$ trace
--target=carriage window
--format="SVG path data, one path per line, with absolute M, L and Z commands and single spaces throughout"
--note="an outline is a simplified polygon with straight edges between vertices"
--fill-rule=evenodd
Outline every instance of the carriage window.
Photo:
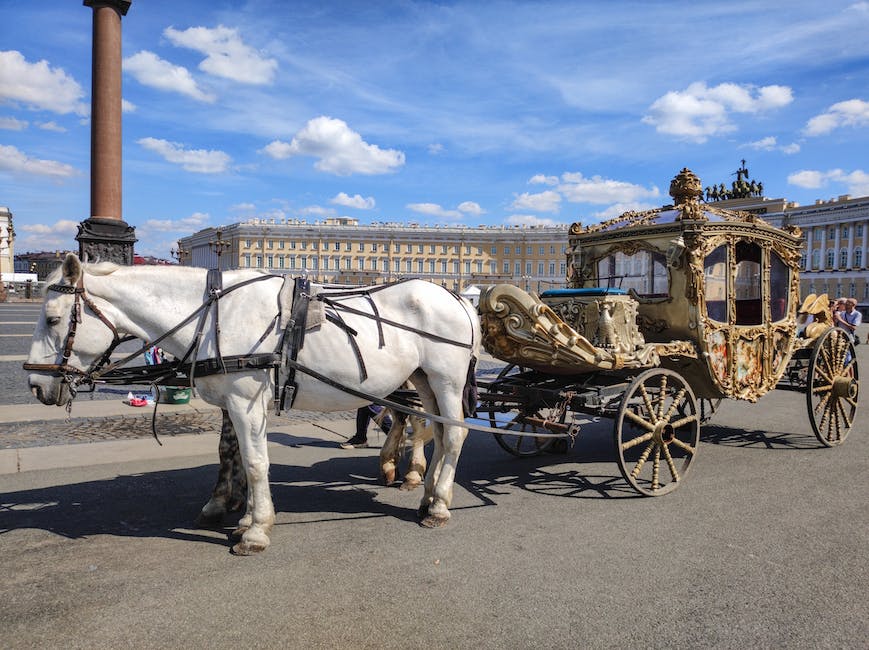
M 770 252 L 770 317 L 773 322 L 782 320 L 788 315 L 788 301 L 790 281 L 790 276 L 788 267 L 775 252 Z
M 613 287 L 629 290 L 633 289 L 640 297 L 666 296 L 669 292 L 669 279 L 665 256 L 660 253 L 647 250 L 640 250 L 631 255 L 619 252 L 598 260 L 598 281 L 600 286 Z
M 725 244 L 715 249 L 705 258 L 704 267 L 705 300 L 708 317 L 719 322 L 727 322 L 727 248 Z
M 736 257 L 736 274 L 735 278 L 736 300 L 736 325 L 757 325 L 762 323 L 761 296 L 761 249 L 759 245 L 749 242 L 741 241 L 736 243 L 735 249 Z

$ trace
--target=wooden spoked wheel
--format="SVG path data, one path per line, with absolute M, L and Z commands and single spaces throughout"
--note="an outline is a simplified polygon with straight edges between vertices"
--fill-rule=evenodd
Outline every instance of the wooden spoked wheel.
M 627 482 L 642 495 L 659 496 L 675 490 L 685 476 L 698 448 L 700 427 L 697 401 L 690 387 L 678 373 L 664 369 L 651 369 L 643 372 L 631 382 L 624 395 L 616 418 L 614 434 L 620 471 Z
M 846 333 L 839 329 L 833 328 L 823 334 L 815 344 L 808 366 L 806 393 L 808 415 L 815 435 L 823 445 L 830 447 L 839 445 L 846 439 L 853 425 L 858 404 L 859 390 L 859 377 L 857 360 L 854 347 Z
M 552 432 L 536 425 L 532 421 L 546 420 L 552 409 L 531 408 L 521 409 L 507 422 L 497 417 L 500 412 L 494 409 L 489 411 L 490 427 L 503 429 L 509 433 L 501 434 L 493 433 L 494 438 L 500 447 L 512 455 L 520 457 L 529 457 L 538 455 L 551 449 L 561 439 L 550 437 L 541 437 L 533 434 L 542 432 L 550 436 Z M 510 375 L 519 373 L 523 369 L 511 363 L 499 373 L 495 383 L 507 380 Z M 563 423 L 564 419 L 564 413 L 559 420 Z

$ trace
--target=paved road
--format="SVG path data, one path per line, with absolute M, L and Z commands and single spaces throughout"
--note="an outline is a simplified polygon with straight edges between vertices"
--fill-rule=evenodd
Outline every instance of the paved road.
M 869 632 L 869 471 L 869 441 L 863 419 L 842 448 L 821 449 L 808 429 L 802 394 L 776 391 L 754 405 L 726 401 L 706 431 L 685 486 L 659 499 L 637 498 L 620 478 L 613 456 L 609 421 L 589 425 L 569 453 L 519 460 L 506 456 L 489 436 L 471 433 L 460 463 L 451 524 L 437 531 L 418 528 L 412 515 L 419 497 L 376 484 L 376 449 L 340 451 L 336 444 L 352 421 L 271 423 L 271 484 L 278 514 L 270 550 L 255 558 L 230 556 L 225 530 L 205 531 L 190 527 L 213 482 L 214 434 L 205 435 L 199 452 L 162 451 L 146 440 L 131 442 L 151 451 L 65 468 L 0 475 L 0 628 L 4 647 L 238 648 L 253 645 L 268 648 L 615 648 L 865 648 Z M 103 448 L 116 442 L 55 448 L 60 453 Z M 861 363 L 866 367 L 866 346 L 860 346 Z

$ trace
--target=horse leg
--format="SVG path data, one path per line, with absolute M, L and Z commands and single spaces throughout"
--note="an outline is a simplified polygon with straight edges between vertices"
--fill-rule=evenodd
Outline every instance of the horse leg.
M 404 480 L 399 489 L 406 492 L 417 488 L 422 482 L 425 475 L 427 466 L 424 448 L 426 443 L 432 439 L 434 433 L 432 426 L 427 426 L 422 418 L 411 416 L 410 421 L 413 432 L 412 443 L 412 449 L 410 465 Z
M 196 520 L 196 525 L 206 527 L 219 525 L 226 513 L 239 510 L 246 500 L 247 484 L 240 456 L 238 442 L 231 420 L 227 411 L 222 408 L 222 421 L 219 448 L 219 461 L 218 476 L 210 499 L 201 510 Z
M 379 475 L 381 483 L 385 485 L 390 485 L 396 481 L 398 464 L 402 455 L 406 439 L 405 430 L 407 417 L 404 413 L 394 412 L 389 408 L 392 419 L 392 424 L 381 450 L 379 458 L 380 464 L 380 470 Z
M 265 550 L 270 544 L 269 533 L 274 523 L 275 515 L 268 480 L 269 463 L 266 434 L 267 422 L 267 397 L 263 396 L 268 392 L 265 388 L 250 402 L 241 396 L 233 396 L 227 399 L 227 406 L 237 434 L 240 452 L 246 474 L 248 486 L 248 508 L 240 523 L 241 540 L 231 549 L 238 555 L 248 555 Z
M 423 506 L 429 503 L 425 513 L 421 512 L 422 517 L 421 525 L 430 528 L 440 527 L 446 524 L 450 517 L 449 506 L 452 499 L 456 467 L 458 460 L 468 429 L 460 426 L 443 424 L 435 424 L 435 451 L 433 457 L 433 467 L 426 479 Z M 440 414 L 451 419 L 462 420 L 463 416 L 460 393 L 451 393 L 446 389 L 449 385 L 449 379 L 437 383 L 437 402 Z

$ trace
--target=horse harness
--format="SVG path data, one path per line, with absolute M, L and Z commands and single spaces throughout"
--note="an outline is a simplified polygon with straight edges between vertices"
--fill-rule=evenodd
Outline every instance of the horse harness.
M 377 324 L 380 348 L 385 345 L 383 325 L 410 331 L 433 340 L 469 349 L 474 345 L 442 337 L 381 316 L 371 294 L 408 280 L 332 293 L 322 292 L 312 295 L 310 281 L 304 277 L 294 277 L 290 318 L 286 319 L 276 352 L 225 356 L 220 353 L 219 299 L 228 294 L 252 283 L 279 277 L 266 274 L 243 281 L 223 289 L 221 271 L 209 270 L 206 282 L 206 296 L 203 304 L 169 331 L 119 360 L 110 363 L 112 353 L 119 345 L 137 338 L 131 335 L 121 337 L 117 329 L 87 294 L 81 276 L 75 285 L 51 284 L 47 290 L 76 296 L 59 363 L 49 364 L 25 363 L 23 369 L 48 373 L 64 379 L 74 399 L 80 385 L 98 383 L 121 384 L 194 385 L 194 377 L 269 368 L 274 369 L 275 407 L 277 413 L 292 406 L 297 389 L 296 372 L 301 372 L 348 393 L 407 412 L 419 414 L 410 398 L 401 399 L 401 403 L 381 399 L 360 391 L 355 391 L 298 363 L 297 357 L 304 344 L 308 309 L 312 300 L 321 300 L 326 307 L 325 318 L 345 331 L 359 365 L 361 382 L 368 377 L 363 357 L 355 338 L 357 333 L 340 315 L 344 312 L 373 319 Z M 113 340 L 108 349 L 85 370 L 69 364 L 78 325 L 82 320 L 82 304 L 112 331 Z M 127 363 L 198 318 L 191 344 L 181 358 L 158 365 L 122 368 Z M 213 308 L 216 358 L 201 360 L 197 357 L 208 314 Z M 371 313 L 343 304 L 341 298 L 364 296 L 372 309 Z M 465 412 L 472 411 L 476 400 L 465 397 Z M 283 324 L 280 312 L 261 340 L 279 323 Z M 473 376 L 473 362 L 468 375 Z M 458 300 L 457 295 L 445 289 Z M 72 398 L 66 406 L 71 408 Z

